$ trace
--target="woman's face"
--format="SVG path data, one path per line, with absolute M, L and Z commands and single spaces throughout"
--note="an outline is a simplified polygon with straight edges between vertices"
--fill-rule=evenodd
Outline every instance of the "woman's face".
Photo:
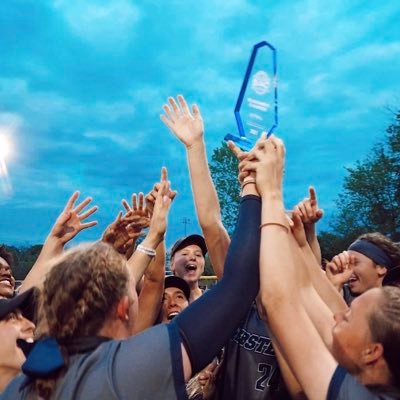
M 171 269 L 175 275 L 183 279 L 190 285 L 196 282 L 200 279 L 200 276 L 204 273 L 205 261 L 201 248 L 197 245 L 191 244 L 177 251 L 174 255 L 171 261 Z
M 381 287 L 383 278 L 386 272 L 386 267 L 377 266 L 371 259 L 364 255 L 355 251 L 350 250 L 349 253 L 353 258 L 353 272 L 348 282 L 349 286 L 351 290 L 354 294 L 361 294 L 370 289 L 376 287 Z
M 4 258 L 0 257 L 0 298 L 10 298 L 13 296 L 14 292 L 15 284 L 15 280 L 11 272 L 11 268 L 10 266 Z
M 35 325 L 30 321 L 22 316 L 21 311 L 17 310 L 11 313 L 10 313 L 0 321 L 0 366 L 12 370 L 19 372 L 24 361 L 25 361 L 25 357 L 21 349 L 17 345 L 17 339 L 23 339 L 29 341 L 33 340 Z
M 166 323 L 170 322 L 173 318 L 181 312 L 187 307 L 188 307 L 189 303 L 182 290 L 178 288 L 172 287 L 167 287 L 164 291 L 162 307 L 161 312 L 161 322 Z
M 333 337 L 332 352 L 338 363 L 347 369 L 350 373 L 355 374 L 361 371 L 363 364 L 362 360 L 364 355 L 372 341 L 369 325 L 369 320 L 370 316 L 379 305 L 382 299 L 382 294 L 380 289 L 376 288 L 367 291 L 352 301 L 350 308 L 346 312 L 338 313 L 334 316 L 336 323 L 333 329 Z

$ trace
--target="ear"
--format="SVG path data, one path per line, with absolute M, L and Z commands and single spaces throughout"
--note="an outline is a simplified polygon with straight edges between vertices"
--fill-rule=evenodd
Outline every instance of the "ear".
M 380 278 L 383 278 L 387 273 L 387 269 L 386 267 L 381 265 L 377 265 L 376 267 L 377 273 Z
M 117 304 L 116 311 L 116 317 L 122 321 L 128 321 L 129 319 L 129 308 L 130 304 L 128 296 L 125 296 L 121 298 Z
M 170 260 L 170 269 L 173 273 L 175 272 L 175 268 L 174 257 L 173 255 Z
M 365 364 L 371 364 L 377 362 L 382 356 L 383 358 L 384 349 L 382 344 L 380 343 L 370 343 L 363 352 L 362 357 L 362 359 Z

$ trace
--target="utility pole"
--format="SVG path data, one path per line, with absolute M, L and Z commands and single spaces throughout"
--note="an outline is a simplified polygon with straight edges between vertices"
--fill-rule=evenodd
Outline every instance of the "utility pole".
M 181 222 L 183 223 L 184 227 L 184 235 L 186 238 L 187 234 L 187 224 L 188 226 L 191 222 L 191 220 L 189 218 L 185 217 L 183 217 Z

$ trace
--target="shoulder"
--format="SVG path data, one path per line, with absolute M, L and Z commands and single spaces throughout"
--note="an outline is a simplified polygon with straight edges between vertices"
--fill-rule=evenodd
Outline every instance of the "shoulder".
M 338 365 L 332 377 L 328 390 L 327 400 L 343 400 L 352 399 L 375 400 L 389 400 L 398 398 L 380 391 L 373 391 L 360 383 L 343 368 Z
M 27 396 L 27 390 L 24 389 L 24 386 L 26 386 L 26 377 L 22 374 L 20 374 L 12 380 L 2 393 L 0 393 L 0 399 L 3 400 L 7 400 L 9 399 L 12 400 L 29 398 Z

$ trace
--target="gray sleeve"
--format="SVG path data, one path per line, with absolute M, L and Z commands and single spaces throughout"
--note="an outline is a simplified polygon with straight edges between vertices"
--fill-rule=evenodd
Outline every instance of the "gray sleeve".
M 171 351 L 170 340 L 167 325 L 161 324 L 145 331 L 140 334 L 126 340 L 120 341 L 109 365 L 112 384 L 114 390 L 117 398 L 122 399 L 174 399 L 178 398 L 174 380 L 173 361 L 175 356 Z M 180 384 L 184 385 L 183 380 Z
M 327 400 L 352 400 L 356 399 L 371 400 L 378 400 L 383 398 L 373 393 L 349 374 L 342 367 L 338 366 L 335 371 L 332 377 L 329 387 L 328 391 Z

